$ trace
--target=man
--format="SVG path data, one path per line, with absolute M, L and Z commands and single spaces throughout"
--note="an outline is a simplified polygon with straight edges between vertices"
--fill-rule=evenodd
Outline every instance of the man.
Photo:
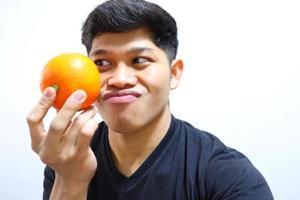
M 82 41 L 86 47 L 89 56 L 96 64 L 101 73 L 102 83 L 101 94 L 95 104 L 104 121 L 98 125 L 92 118 L 96 113 L 95 109 L 91 108 L 81 113 L 74 119 L 75 114 L 86 97 L 85 92 L 80 90 L 73 93 L 62 108 L 54 118 L 47 133 L 43 129 L 43 119 L 55 99 L 55 90 L 51 88 L 46 89 L 43 96 L 27 117 L 31 135 L 33 150 L 38 153 L 42 161 L 46 164 L 44 186 L 44 199 L 101 199 L 158 200 L 185 199 L 194 200 L 205 199 L 214 200 L 219 199 L 236 200 L 259 199 L 268 200 L 273 198 L 265 179 L 243 154 L 226 146 L 213 135 L 195 128 L 191 125 L 172 116 L 170 112 L 169 99 L 169 91 L 178 87 L 183 69 L 183 62 L 175 57 L 178 44 L 176 22 L 166 11 L 154 4 L 140 0 L 110 0 L 98 6 L 91 12 L 83 26 Z

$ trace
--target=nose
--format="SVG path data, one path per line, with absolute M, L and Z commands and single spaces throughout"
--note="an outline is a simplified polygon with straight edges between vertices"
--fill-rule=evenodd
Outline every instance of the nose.
M 137 82 L 137 78 L 134 69 L 131 67 L 126 65 L 126 64 L 121 63 L 116 66 L 108 80 L 108 87 L 112 87 L 123 88 L 128 88 L 133 87 Z

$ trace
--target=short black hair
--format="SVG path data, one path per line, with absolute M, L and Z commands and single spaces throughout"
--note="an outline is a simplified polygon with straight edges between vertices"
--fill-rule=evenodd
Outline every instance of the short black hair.
M 145 28 L 149 31 L 154 43 L 165 52 L 170 62 L 171 61 L 176 58 L 178 45 L 177 32 L 177 27 L 175 19 L 165 10 L 156 4 L 142 0 L 109 0 L 97 6 L 88 16 L 82 27 L 82 42 L 85 46 L 88 53 L 90 53 L 92 42 L 95 36 L 110 32 L 114 33 L 131 31 L 140 28 Z

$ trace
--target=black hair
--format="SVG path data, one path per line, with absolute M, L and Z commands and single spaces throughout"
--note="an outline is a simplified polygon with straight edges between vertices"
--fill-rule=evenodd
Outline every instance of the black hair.
M 90 52 L 92 42 L 95 36 L 110 32 L 125 32 L 134 30 L 140 28 L 144 28 L 149 31 L 154 43 L 165 52 L 170 62 L 171 61 L 176 58 L 178 44 L 177 33 L 177 27 L 175 19 L 166 11 L 159 6 L 153 3 L 142 0 L 109 0 L 97 6 L 88 16 L 82 27 L 82 42 L 85 46 L 88 53 Z

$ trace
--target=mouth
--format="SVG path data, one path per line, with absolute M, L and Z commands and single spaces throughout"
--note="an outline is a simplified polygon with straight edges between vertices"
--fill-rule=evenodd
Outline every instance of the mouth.
M 121 91 L 112 91 L 104 92 L 101 96 L 104 101 L 108 103 L 116 104 L 125 103 L 129 103 L 134 101 L 141 96 L 141 93 L 135 91 L 129 90 L 125 90 Z

